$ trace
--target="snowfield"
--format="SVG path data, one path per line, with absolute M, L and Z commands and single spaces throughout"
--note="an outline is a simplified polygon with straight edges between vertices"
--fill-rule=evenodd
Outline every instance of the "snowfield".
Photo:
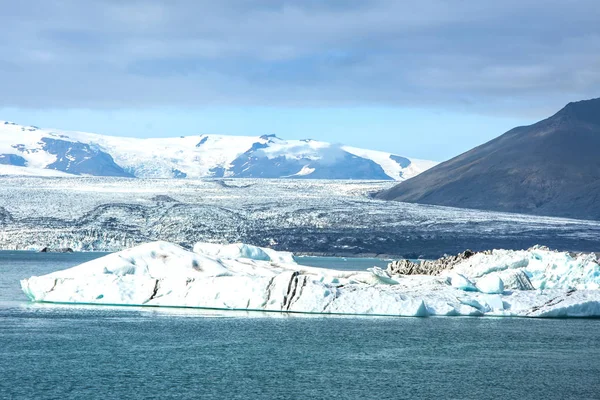
M 252 136 L 204 135 L 146 139 L 108 136 L 92 133 L 66 131 L 19 125 L 8 121 L 0 121 L 0 165 L 21 166 L 22 170 L 6 170 L 0 173 L 47 176 L 43 169 L 59 171 L 75 176 L 104 176 L 150 178 L 184 178 L 229 177 L 252 178 L 347 179 L 406 180 L 434 166 L 436 162 L 408 158 L 390 153 L 363 149 L 308 139 L 304 140 L 283 140 L 274 135 Z
M 31 301 L 40 302 L 182 307 L 310 313 L 405 316 L 509 316 L 532 317 L 600 317 L 600 267 L 594 255 L 573 255 L 536 248 L 525 251 L 498 250 L 488 255 L 475 256 L 440 276 L 412 275 L 394 275 L 375 267 L 363 272 L 330 270 L 295 264 L 291 254 L 243 244 L 221 245 L 198 243 L 191 252 L 168 242 L 153 242 L 94 260 L 69 269 L 21 281 L 22 289 Z M 514 274 L 520 274 L 534 285 L 528 290 L 522 287 L 505 287 L 502 275 L 509 282 Z
M 73 176 L 67 173 L 55 170 L 49 169 L 30 167 L 26 167 L 10 165 L 0 165 L 0 176 L 27 176 L 50 177 L 68 177 Z

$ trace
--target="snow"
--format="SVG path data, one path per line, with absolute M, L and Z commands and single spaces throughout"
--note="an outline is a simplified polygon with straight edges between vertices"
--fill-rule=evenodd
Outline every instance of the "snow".
M 209 243 L 198 243 L 194 245 L 193 252 L 211 257 L 217 257 L 225 259 L 232 259 L 245 258 L 253 260 L 265 261 L 269 261 L 277 263 L 281 263 L 296 264 L 292 253 L 288 252 L 275 251 L 268 248 L 264 248 L 247 244 L 239 243 L 224 245 Z
M 315 171 L 315 169 L 310 167 L 306 165 L 302 167 L 300 171 L 293 175 L 291 176 L 305 176 L 309 175 Z
M 600 317 L 600 290 L 570 288 L 562 280 L 546 277 L 544 282 L 553 282 L 553 288 L 504 291 L 497 271 L 490 271 L 491 261 L 486 267 L 471 263 L 471 272 L 481 273 L 477 282 L 478 291 L 474 291 L 467 276 L 450 270 L 448 276 L 391 276 L 385 271 L 375 267 L 365 271 L 338 271 L 295 264 L 290 254 L 243 244 L 223 245 L 198 243 L 193 252 L 166 242 L 153 242 L 106 256 L 69 269 L 20 281 L 23 290 L 32 301 L 41 302 L 152 306 L 189 307 L 241 310 L 336 314 L 407 316 L 423 317 L 433 315 L 458 316 L 587 317 Z M 586 257 L 579 257 L 579 263 L 570 263 L 570 268 L 583 268 L 581 262 Z M 512 252 L 505 252 L 502 257 L 510 260 Z M 567 266 L 555 265 L 563 271 Z
M 75 175 L 70 174 L 56 170 L 39 168 L 28 167 L 24 167 L 9 165 L 0 165 L 0 175 L 19 176 L 28 176 L 51 177 L 75 177 Z
M 434 161 L 424 160 L 407 157 L 407 159 L 411 162 L 409 166 L 405 168 L 403 168 L 396 162 L 390 158 L 390 153 L 379 151 L 363 149 L 349 146 L 342 146 L 342 149 L 352 154 L 375 161 L 376 163 L 380 165 L 386 174 L 396 180 L 404 180 L 413 177 L 438 164 L 438 163 Z
M 335 151 L 335 145 L 325 142 L 313 140 L 283 140 L 276 138 L 271 140 L 269 147 L 261 149 L 261 153 L 270 158 L 276 158 L 283 155 L 287 158 L 296 159 L 304 159 L 304 158 L 313 160 L 322 159 L 322 150 L 331 150 Z
M 111 155 L 117 165 L 139 178 L 172 178 L 177 176 L 176 170 L 184 173 L 186 178 L 213 177 L 215 169 L 224 169 L 226 178 L 234 173 L 228 169 L 237 158 L 249 151 L 257 144 L 268 147 L 259 149 L 256 153 L 271 158 L 284 157 L 288 159 L 301 159 L 335 161 L 336 157 L 344 151 L 372 160 L 380 165 L 389 177 L 396 180 L 403 180 L 412 177 L 438 163 L 430 161 L 414 160 L 408 167 L 402 168 L 390 158 L 391 153 L 372 151 L 312 140 L 283 140 L 275 137 L 257 136 L 209 135 L 181 136 L 165 138 L 140 138 L 116 137 L 92 133 L 22 126 L 4 121 L 0 121 L 0 154 L 16 154 L 25 159 L 32 175 L 57 160 L 57 156 L 50 154 L 44 150 L 42 139 L 47 138 L 84 143 Z M 313 173 L 315 169 L 305 166 L 291 176 L 304 177 Z
M 37 129 L 22 126 L 5 121 L 0 121 L 0 154 L 15 154 L 21 156 L 26 159 L 28 168 L 31 168 L 30 176 L 56 161 L 56 156 L 43 151 L 37 151 L 40 147 L 39 141 L 44 137 L 51 136 L 47 133 Z M 14 146 L 23 145 L 24 151 L 20 151 Z

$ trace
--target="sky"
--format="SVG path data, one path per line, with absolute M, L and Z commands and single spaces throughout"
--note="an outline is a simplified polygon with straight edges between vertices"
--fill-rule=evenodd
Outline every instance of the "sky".
M 482 143 L 516 126 L 530 124 L 551 115 L 570 101 L 600 97 L 600 12 L 596 0 L 504 0 L 500 2 L 472 0 L 247 0 L 126 0 L 22 0 L 18 2 L 0 0 L 2 29 L 0 45 L 0 119 L 30 125 L 124 136 L 159 137 L 214 133 L 244 135 L 272 134 L 289 139 L 309 138 L 393 152 L 405 156 L 442 161 Z

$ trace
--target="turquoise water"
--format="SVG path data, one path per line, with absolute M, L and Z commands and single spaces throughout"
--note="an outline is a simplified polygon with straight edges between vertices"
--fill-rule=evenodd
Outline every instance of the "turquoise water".
M 99 254 L 48 254 L 0 252 L 0 398 L 71 399 L 167 399 L 171 398 L 236 399 L 378 399 L 448 398 L 465 399 L 499 398 L 514 399 L 596 399 L 600 397 L 600 320 L 545 320 L 477 318 L 396 318 L 311 316 L 154 308 L 69 306 L 29 304 L 18 286 L 18 279 L 78 264 Z

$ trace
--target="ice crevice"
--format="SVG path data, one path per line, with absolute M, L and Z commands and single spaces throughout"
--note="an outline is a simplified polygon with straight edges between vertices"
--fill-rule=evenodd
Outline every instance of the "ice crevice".
M 296 289 L 298 281 L 298 272 L 296 271 L 294 272 L 293 272 L 290 278 L 286 295 L 284 296 L 283 305 L 287 310 L 289 310 L 292 300 L 292 299 L 295 294 Z
M 22 289 L 31 301 L 42 302 L 183 307 L 310 313 L 397 316 L 511 316 L 534 317 L 600 317 L 600 267 L 596 257 L 550 251 L 543 248 L 516 251 L 496 250 L 453 258 L 447 269 L 420 269 L 406 263 L 396 263 L 394 268 L 386 271 L 376 267 L 363 271 L 341 271 L 298 265 L 291 254 L 239 243 L 227 245 L 197 243 L 192 252 L 167 242 L 152 242 L 99 258 L 72 268 L 22 280 Z M 425 272 L 417 275 L 403 274 L 397 271 Z
M 269 303 L 271 296 L 271 294 L 273 289 L 273 285 L 275 278 L 275 277 L 270 278 L 270 279 L 266 289 L 265 298 L 263 303 L 262 304 L 263 308 L 264 307 Z
M 160 281 L 159 279 L 156 279 L 154 288 L 152 293 L 149 299 L 144 302 L 147 303 L 151 301 L 155 298 L 157 294 L 159 289 Z

